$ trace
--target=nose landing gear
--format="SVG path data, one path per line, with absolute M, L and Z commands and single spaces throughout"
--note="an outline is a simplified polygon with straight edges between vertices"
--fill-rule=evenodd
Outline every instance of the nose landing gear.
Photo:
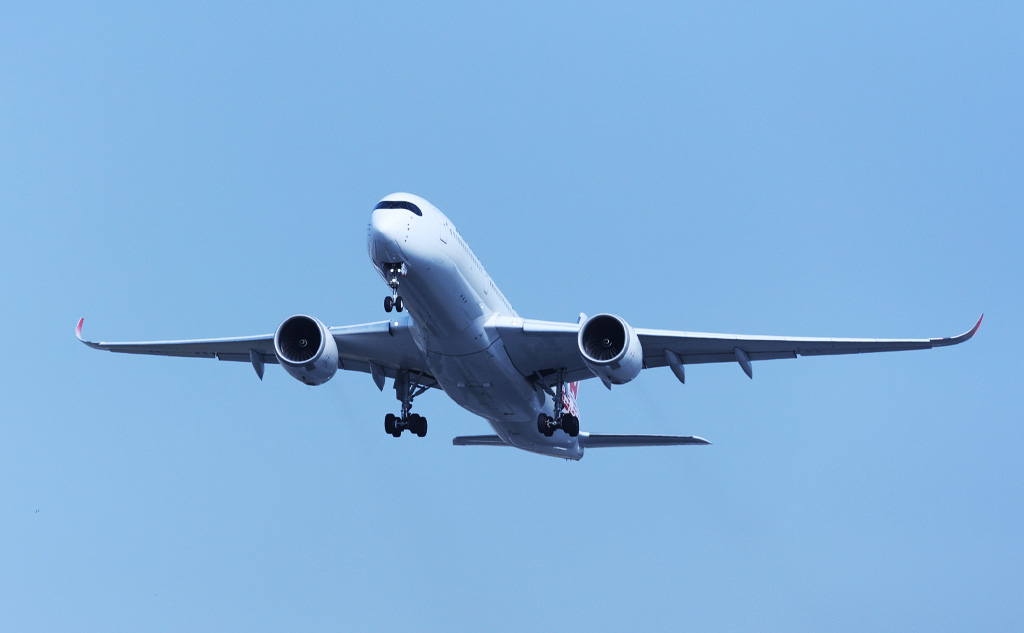
M 392 291 L 392 295 L 385 298 L 384 303 L 385 311 L 389 313 L 394 309 L 398 312 L 402 312 L 404 308 L 404 300 L 398 293 L 400 278 L 404 278 L 407 274 L 407 268 L 405 264 L 400 262 L 383 264 L 388 280 L 388 284 Z

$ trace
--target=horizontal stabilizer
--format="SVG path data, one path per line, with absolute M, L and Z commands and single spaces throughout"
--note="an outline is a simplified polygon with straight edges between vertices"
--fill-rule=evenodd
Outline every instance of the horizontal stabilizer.
M 662 446 L 679 445 L 709 445 L 710 442 L 700 437 L 692 436 L 646 435 L 600 434 L 591 434 L 581 432 L 579 436 L 579 444 L 585 448 Z
M 496 435 L 481 435 L 479 436 L 458 436 L 453 439 L 453 445 L 470 446 L 509 446 Z

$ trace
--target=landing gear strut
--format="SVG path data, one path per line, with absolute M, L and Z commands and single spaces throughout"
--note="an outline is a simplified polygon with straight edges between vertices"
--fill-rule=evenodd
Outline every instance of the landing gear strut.
M 407 269 L 405 264 L 400 262 L 388 263 L 384 265 L 385 271 L 388 279 L 387 281 L 389 286 L 392 290 L 392 295 L 385 298 L 384 303 L 384 307 L 386 312 L 390 313 L 393 308 L 398 312 L 402 312 L 404 308 L 404 300 L 398 293 L 400 278 L 404 278 L 407 274 Z
M 578 417 L 564 410 L 563 389 L 564 385 L 563 374 L 564 370 L 558 370 L 555 375 L 556 385 L 553 390 L 540 375 L 536 376 L 537 381 L 546 392 L 553 397 L 555 418 L 540 412 L 537 422 L 538 432 L 550 438 L 557 429 L 561 429 L 571 437 L 577 437 L 579 433 L 579 421 Z
M 422 377 L 422 372 L 419 372 L 412 377 L 408 371 L 400 371 L 395 380 L 396 397 L 402 402 L 402 408 L 400 416 L 390 413 L 385 416 L 385 431 L 395 437 L 399 437 L 406 428 L 419 437 L 424 437 L 427 432 L 427 419 L 420 415 L 411 413 L 411 405 L 414 398 L 427 390 L 429 386 L 422 385 L 419 381 Z

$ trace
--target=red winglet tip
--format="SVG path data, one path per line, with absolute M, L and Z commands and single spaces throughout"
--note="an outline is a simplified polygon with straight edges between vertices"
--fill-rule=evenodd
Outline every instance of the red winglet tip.
M 974 327 L 971 331 L 971 336 L 972 336 L 977 332 L 980 327 L 981 324 L 984 317 L 984 313 L 983 313 Z
M 79 319 L 79 321 L 76 328 L 76 334 L 79 339 L 83 338 L 82 337 L 82 329 L 84 321 L 84 317 Z

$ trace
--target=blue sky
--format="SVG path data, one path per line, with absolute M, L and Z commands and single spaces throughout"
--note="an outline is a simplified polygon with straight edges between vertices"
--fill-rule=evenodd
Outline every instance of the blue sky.
M 0 629 L 12 631 L 541 630 L 1018 630 L 1024 620 L 1024 494 L 1019 407 L 1024 158 L 1024 32 L 1018 3 L 933 3 L 625 5 L 545 2 L 492 7 L 447 3 L 252 8 L 248 4 L 8 3 L 0 10 L 0 282 L 7 334 L 0 443 Z M 736 366 L 691 367 L 685 387 L 662 369 L 608 393 L 596 382 L 580 388 L 583 430 L 698 434 L 714 446 L 593 451 L 577 464 L 501 449 L 451 447 L 451 436 L 487 432 L 485 424 L 434 391 L 416 402 L 431 424 L 427 438 L 385 436 L 381 418 L 398 404 L 359 373 L 310 389 L 271 366 L 262 384 L 244 363 L 117 356 L 88 350 L 73 339 L 78 316 L 91 339 L 120 340 L 262 334 L 298 311 L 335 325 L 379 320 L 385 288 L 368 263 L 364 234 L 373 203 L 394 190 L 422 194 L 450 217 L 522 316 L 573 321 L 579 312 L 613 311 L 638 327 L 782 335 L 925 337 L 959 334 L 987 313 L 979 335 L 965 346 L 928 352 L 759 363 L 750 382 Z

